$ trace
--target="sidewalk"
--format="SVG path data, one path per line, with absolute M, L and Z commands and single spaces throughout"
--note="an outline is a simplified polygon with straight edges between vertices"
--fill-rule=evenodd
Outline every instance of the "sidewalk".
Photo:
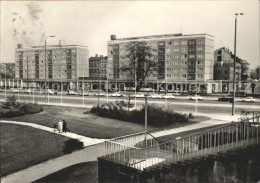
M 67 137 L 82 137 L 84 139 L 89 140 L 90 144 L 93 139 L 93 144 L 98 143 L 98 144 L 90 146 L 78 151 L 73 152 L 73 153 L 56 158 L 25 169 L 2 178 L 2 183 L 27 183 L 32 182 L 53 173 L 70 166 L 83 162 L 96 161 L 98 157 L 105 155 L 104 143 L 99 143 L 104 141 L 104 139 L 94 139 L 76 135 L 78 134 L 72 134 Z M 204 115 L 212 117 L 216 117 L 219 119 L 211 119 L 203 122 L 190 125 L 182 127 L 151 133 L 156 137 L 164 136 L 167 135 L 174 134 L 186 131 L 222 124 L 229 123 L 231 119 L 237 119 L 238 116 L 233 117 L 228 115 L 215 115 L 198 113 L 198 115 Z M 0 122 L 5 123 L 11 123 L 30 126 L 40 129 L 52 132 L 53 134 L 53 129 L 48 127 L 43 126 L 34 124 L 27 125 L 28 123 L 24 124 L 23 122 L 5 121 L 0 121 Z M 67 136 L 67 134 L 63 134 L 61 135 Z M 86 145 L 87 146 L 87 142 Z

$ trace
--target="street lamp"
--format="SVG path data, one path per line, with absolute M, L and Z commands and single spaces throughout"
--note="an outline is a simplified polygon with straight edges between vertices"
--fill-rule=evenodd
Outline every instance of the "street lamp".
M 235 13 L 235 31 L 234 46 L 234 61 L 233 68 L 234 66 L 233 71 L 233 94 L 232 109 L 232 116 L 234 115 L 235 111 L 235 92 L 236 86 L 235 88 L 236 78 L 236 36 L 237 32 L 236 34 L 237 30 L 237 16 L 240 15 L 244 15 L 244 13 Z
M 54 35 L 49 36 L 45 37 L 45 101 L 47 104 L 47 92 L 46 88 L 47 80 L 46 82 L 47 78 L 47 74 L 46 76 L 47 70 L 46 69 L 47 65 L 46 60 L 46 47 L 47 43 L 46 42 L 47 38 L 54 37 L 56 36 Z

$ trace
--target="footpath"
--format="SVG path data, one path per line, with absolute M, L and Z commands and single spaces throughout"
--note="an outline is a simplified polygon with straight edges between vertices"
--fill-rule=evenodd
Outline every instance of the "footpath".
M 1 183 L 27 183 L 32 182 L 53 173 L 70 166 L 80 163 L 84 162 L 97 161 L 98 157 L 105 155 L 104 141 L 106 139 L 95 139 L 78 135 L 71 133 L 64 133 L 60 134 L 71 138 L 76 138 L 80 139 L 84 142 L 85 148 L 81 150 L 73 152 L 73 153 L 56 158 L 47 161 L 39 164 L 6 176 L 1 178 Z M 229 122 L 237 120 L 239 116 L 220 115 L 216 115 L 203 113 L 199 113 L 196 115 L 202 115 L 211 117 L 211 119 L 206 121 L 186 126 L 152 133 L 156 137 L 158 137 L 182 132 L 221 124 L 229 123 Z M 24 124 L 23 122 L 5 121 L 0 121 L 2 123 L 11 123 L 19 125 L 25 125 L 44 130 L 54 133 L 52 128 L 47 127 L 40 125 L 29 123 Z

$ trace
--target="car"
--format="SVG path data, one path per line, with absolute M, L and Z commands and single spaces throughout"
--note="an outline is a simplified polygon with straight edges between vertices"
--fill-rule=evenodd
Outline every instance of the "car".
M 247 97 L 243 99 L 242 98 L 242 102 L 255 102 L 257 100 L 252 97 Z
M 218 100 L 219 101 L 232 102 L 233 100 L 233 96 L 221 96 L 223 97 L 219 97 Z
M 162 97 L 165 99 L 175 99 L 175 96 L 173 94 L 169 93 L 168 93 L 164 96 Z
M 67 95 L 76 95 L 77 93 L 76 92 L 72 90 L 68 90 L 67 93 Z
M 50 89 L 48 89 L 45 91 L 43 92 L 47 94 L 52 94 L 53 95 L 58 93 Z
M 132 97 L 139 98 L 145 98 L 144 94 L 137 94 Z
M 14 93 L 19 93 L 20 91 L 20 89 L 12 89 L 11 91 Z
M 88 92 L 82 91 L 83 92 L 79 92 L 78 95 L 81 96 L 89 96 L 89 93 Z
M 122 97 L 124 95 L 121 93 L 115 92 L 117 93 L 113 93 L 112 92 L 111 97 Z
M 97 92 L 99 93 L 95 93 L 94 96 L 104 96 L 106 95 L 102 92 Z
M 30 89 L 26 89 L 25 91 L 24 89 L 24 93 L 32 93 L 34 91 Z
M 153 94 L 149 96 L 149 98 L 154 99 L 162 99 L 163 97 L 159 94 Z
M 145 92 L 154 92 L 156 90 L 152 88 L 141 88 L 140 91 Z
M 203 100 L 203 97 L 202 97 L 198 95 L 194 95 L 196 96 L 192 96 L 188 99 L 193 100 Z

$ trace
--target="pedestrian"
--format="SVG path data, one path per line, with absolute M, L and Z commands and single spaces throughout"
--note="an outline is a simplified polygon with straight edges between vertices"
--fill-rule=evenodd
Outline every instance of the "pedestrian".
M 63 123 L 61 119 L 58 123 L 59 132 L 62 133 L 63 127 Z
M 58 131 L 58 123 L 56 119 L 54 121 L 54 127 L 53 125 L 54 131 L 54 133 L 57 129 Z
M 63 120 L 63 132 L 65 132 L 66 134 L 67 130 L 67 124 L 65 120 Z

